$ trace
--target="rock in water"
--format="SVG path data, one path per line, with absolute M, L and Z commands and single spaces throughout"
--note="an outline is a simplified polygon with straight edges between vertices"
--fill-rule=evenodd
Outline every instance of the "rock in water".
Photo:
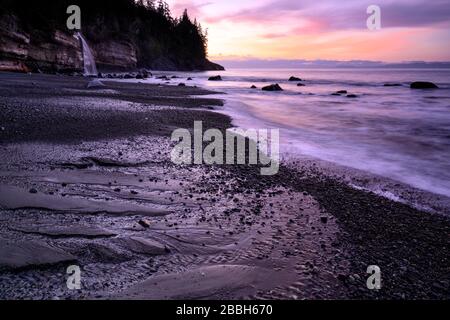
M 413 89 L 436 89 L 439 87 L 433 83 L 429 82 L 425 82 L 419 81 L 417 82 L 415 82 L 411 83 L 410 88 Z
M 297 77 L 291 76 L 289 79 L 289 81 L 301 81 L 303 80 Z
M 95 79 L 91 81 L 90 81 L 87 86 L 88 89 L 94 88 L 98 88 L 105 87 L 105 86 L 99 79 Z
M 273 85 L 266 86 L 261 89 L 264 91 L 283 91 L 283 89 L 277 84 L 271 84 Z
M 341 91 L 337 91 L 336 94 L 347 94 L 347 91 L 345 90 L 339 90 Z
M 306 85 L 302 83 L 298 83 L 297 86 L 299 87 L 304 86 Z
M 395 83 L 387 83 L 382 86 L 387 87 L 398 87 L 402 86 L 401 84 Z
M 179 83 L 178 86 L 186 87 L 185 86 L 187 85 L 183 83 Z
M 257 88 L 254 84 L 253 86 L 252 84 L 251 89 L 256 89 Z
M 216 75 L 218 76 L 213 76 L 208 78 L 209 81 L 222 81 L 222 79 L 220 75 Z
M 351 94 L 347 95 L 347 98 L 357 98 L 358 96 L 354 94 Z

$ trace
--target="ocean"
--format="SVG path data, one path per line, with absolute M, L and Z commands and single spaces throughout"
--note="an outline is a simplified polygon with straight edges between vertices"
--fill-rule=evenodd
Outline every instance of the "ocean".
M 283 157 L 304 155 L 382 176 L 405 183 L 413 187 L 441 195 L 450 196 L 450 69 L 307 69 L 299 70 L 277 69 L 231 69 L 223 72 L 189 73 L 175 73 L 180 78 L 193 77 L 192 82 L 182 78 L 172 80 L 173 85 L 183 81 L 188 85 L 196 85 L 223 92 L 225 101 L 224 112 L 232 116 L 234 125 L 243 128 L 265 129 L 280 128 L 280 149 Z M 409 84 L 415 81 L 432 81 L 441 89 L 423 90 L 411 90 Z M 285 91 L 279 92 L 263 92 L 260 87 L 277 82 Z M 356 98 L 331 95 L 338 90 L 345 90 L 350 94 L 356 94 Z M 298 87 L 296 82 L 287 81 L 292 76 L 300 77 L 304 86 Z M 223 81 L 208 81 L 207 77 L 219 74 L 223 77 Z M 401 86 L 384 86 L 384 84 L 397 84 Z M 249 89 L 253 84 L 259 89 Z

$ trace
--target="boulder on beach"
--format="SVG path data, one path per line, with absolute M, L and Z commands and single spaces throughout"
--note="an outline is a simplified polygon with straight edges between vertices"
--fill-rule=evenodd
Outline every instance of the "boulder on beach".
M 213 76 L 208 78 L 209 81 L 222 81 L 222 79 L 220 75 L 216 75 L 218 76 Z
M 263 87 L 262 90 L 265 91 L 283 91 L 283 89 L 277 84 L 271 84 L 271 85 Z
M 95 80 L 91 80 L 87 85 L 88 90 L 89 89 L 96 88 L 100 88 L 105 87 L 105 84 L 102 83 L 101 80 L 97 79 L 93 79 Z
M 438 86 L 431 82 L 419 81 L 418 81 L 410 84 L 410 88 L 413 89 L 437 89 L 438 87 Z
M 303 80 L 299 78 L 294 76 L 291 76 L 289 79 L 289 81 L 301 81 Z
M 140 70 L 140 74 L 142 75 L 143 79 L 145 79 L 149 77 L 149 76 L 153 76 L 151 75 L 153 74 L 145 69 L 141 69 L 143 70 Z

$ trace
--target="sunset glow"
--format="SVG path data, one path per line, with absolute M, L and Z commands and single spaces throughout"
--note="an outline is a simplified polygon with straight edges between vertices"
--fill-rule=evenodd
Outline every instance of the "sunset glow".
M 366 10 L 372 1 L 310 1 L 283 0 L 279 1 L 267 0 L 260 1 L 248 0 L 218 0 L 214 1 L 198 0 L 169 0 L 169 4 L 173 13 L 179 15 L 186 7 L 191 17 L 196 17 L 209 32 L 209 56 L 213 59 L 270 58 L 295 59 L 324 59 L 347 60 L 357 59 L 391 61 L 410 61 L 414 60 L 435 61 L 450 61 L 450 1 L 402 0 L 398 1 L 382 0 L 376 2 L 381 8 L 382 30 L 369 31 L 366 26 L 367 15 Z

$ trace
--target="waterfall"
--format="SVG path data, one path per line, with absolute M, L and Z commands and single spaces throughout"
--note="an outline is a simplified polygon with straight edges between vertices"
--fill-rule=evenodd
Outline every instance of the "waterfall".
M 84 68 L 84 75 L 87 76 L 98 75 L 98 73 L 93 55 L 90 49 L 88 44 L 80 32 L 79 31 L 76 35 L 76 37 L 80 40 L 82 47 L 83 54 Z

